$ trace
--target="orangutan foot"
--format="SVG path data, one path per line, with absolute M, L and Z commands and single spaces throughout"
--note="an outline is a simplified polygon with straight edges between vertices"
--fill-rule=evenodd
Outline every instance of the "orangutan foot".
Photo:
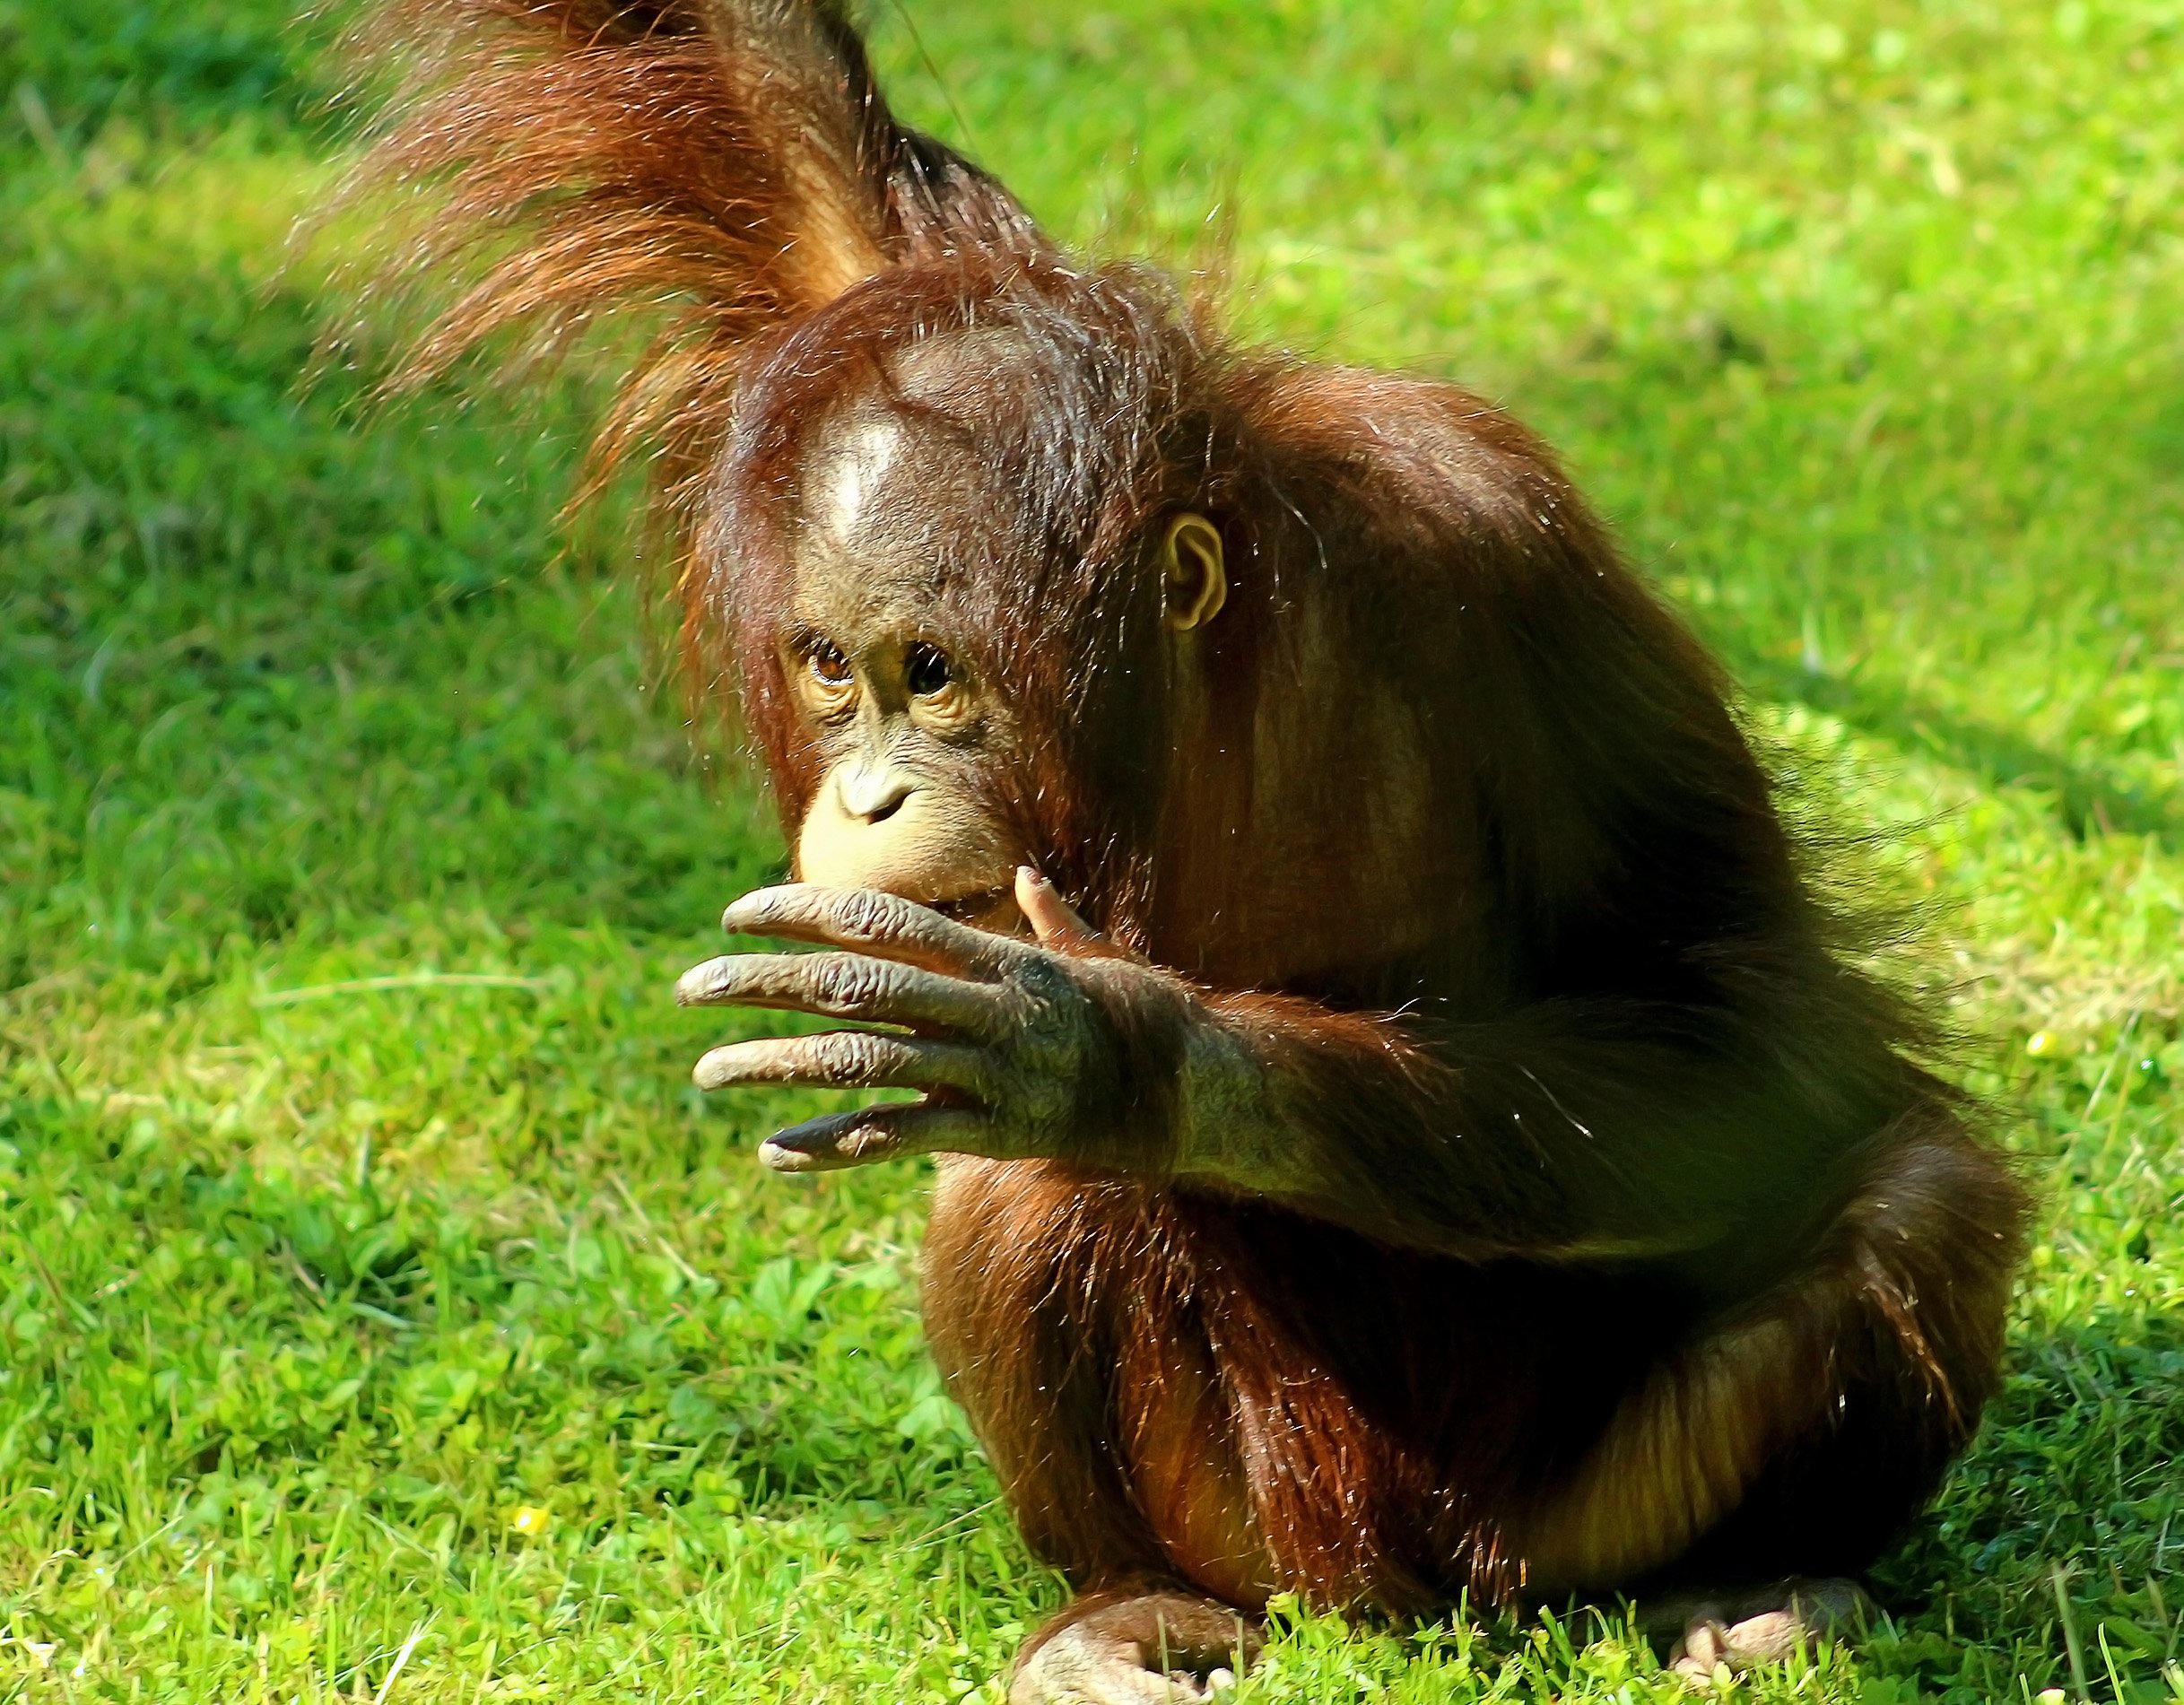
M 1228 1605 L 1179 1592 L 1096 1595 L 1079 1599 L 1035 1636 L 1020 1657 L 1009 1696 L 1010 1705 L 1178 1705 L 1211 1700 L 1233 1685 L 1237 1675 L 1257 1655 L 1261 1639 L 1245 1618 Z
M 1739 1675 L 1761 1664 L 1781 1661 L 1825 1640 L 1858 1631 L 1875 1613 L 1873 1602 L 1857 1583 L 1842 1579 L 1794 1579 L 1768 1587 L 1718 1594 L 1685 1594 L 1640 1605 L 1640 1622 L 1651 1639 L 1675 1641 L 1667 1659 L 1673 1670 L 1696 1677 L 1711 1676 L 1719 1666 Z

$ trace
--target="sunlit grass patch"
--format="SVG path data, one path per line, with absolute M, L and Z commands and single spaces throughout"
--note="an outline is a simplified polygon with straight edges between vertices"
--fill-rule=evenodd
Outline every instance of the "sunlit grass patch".
M 274 5 L 0 6 L 0 1699 L 983 1699 L 1058 1585 L 1024 1554 L 918 1336 L 918 1168 L 793 1181 L 760 1175 L 749 1150 L 806 1098 L 703 1105 L 688 1063 L 738 1022 L 671 1005 L 674 975 L 716 947 L 719 906 L 781 866 L 765 803 L 694 749 L 626 574 L 628 539 L 561 531 L 580 398 L 365 406 L 366 371 L 299 381 L 336 300 L 327 251 L 287 242 L 340 174 L 340 127 L 307 116 L 332 78 Z M 1944 1498 L 1880 1571 L 1893 1621 L 1860 1646 L 1739 1687 L 1755 1700 L 2182 1696 L 2184 1256 L 2178 1144 L 2184 1049 L 2184 21 L 2154 0 L 2009 9 L 1290 4 L 1041 9 L 935 0 L 914 8 L 945 98 L 905 31 L 883 18 L 880 48 L 908 108 L 972 144 L 1061 229 L 1190 247 L 1214 200 L 1231 208 L 1240 322 L 1316 351 L 1458 375 L 1549 430 L 1650 571 L 1740 672 L 1754 727 L 1797 761 L 1813 820 L 1901 912 L 1966 1033 L 1962 1065 L 2044 1201 L 2003 1400 Z M 1532 1622 L 1359 1629 L 1289 1611 L 1249 1699 L 1684 1698 L 1610 1608 Z

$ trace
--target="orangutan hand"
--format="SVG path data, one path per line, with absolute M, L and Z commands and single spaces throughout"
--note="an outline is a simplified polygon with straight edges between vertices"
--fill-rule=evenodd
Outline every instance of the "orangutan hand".
M 1196 1005 L 1181 982 L 1121 954 L 1087 927 L 1040 874 L 1025 867 L 1017 874 L 1015 899 L 1036 939 L 999 936 L 885 892 L 792 884 L 757 891 L 727 908 L 726 930 L 820 944 L 843 952 L 732 954 L 692 969 L 676 985 L 681 1004 L 763 1006 L 895 1027 L 904 1034 L 853 1030 L 737 1043 L 711 1050 L 695 1066 L 693 1079 L 705 1091 L 743 1084 L 923 1091 L 925 1099 L 823 1117 L 776 1134 L 760 1150 L 765 1164 L 783 1171 L 827 1170 L 942 1150 L 996 1159 L 1057 1158 L 1143 1165 L 1161 1159 L 1176 1086 L 1147 1082 L 1125 1038 L 1189 1029 Z M 1178 1070 L 1189 1048 L 1158 1049 Z M 1154 1151 L 1129 1157 L 1108 1153 L 1119 1144 Z

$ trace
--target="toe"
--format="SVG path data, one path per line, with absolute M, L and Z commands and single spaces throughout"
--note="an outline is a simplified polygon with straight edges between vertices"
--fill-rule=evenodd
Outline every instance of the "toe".
M 1745 1668 L 1758 1664 L 1784 1661 L 1795 1652 L 1812 1644 L 1815 1633 L 1794 1610 L 1785 1608 L 1766 1613 L 1738 1622 L 1722 1631 L 1719 1642 L 1721 1658 L 1734 1668 Z

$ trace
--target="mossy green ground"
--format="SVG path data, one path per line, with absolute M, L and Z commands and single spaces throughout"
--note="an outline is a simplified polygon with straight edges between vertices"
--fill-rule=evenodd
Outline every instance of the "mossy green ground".
M 1022 1549 L 921 1349 L 911 1279 L 924 1180 L 911 1166 L 796 1184 L 760 1174 L 751 1150 L 788 1103 L 700 1104 L 685 1069 L 727 1024 L 667 999 L 726 900 L 780 868 L 779 841 L 747 781 L 707 779 L 644 647 L 615 526 L 571 544 L 555 526 L 579 409 L 434 397 L 375 419 L 353 374 L 298 387 L 317 325 L 340 311 L 320 256 L 281 271 L 290 219 L 322 199 L 344 144 L 312 110 L 331 76 L 275 0 L 5 0 L 0 14 L 0 1700 L 994 1700 L 1012 1643 L 1060 1594 Z M 1878 1571 L 1893 1618 L 1856 1650 L 1753 1678 L 1739 1697 L 1877 1701 L 2184 1696 L 2184 4 L 1760 0 L 1118 0 L 1100 8 L 923 0 L 879 32 L 905 107 L 997 167 L 1061 231 L 1179 251 L 1217 202 L 1231 211 L 1241 322 L 1316 352 L 1462 377 L 1544 428 L 1653 573 L 1747 683 L 1756 723 L 1803 756 L 1823 820 L 1880 829 L 1858 861 L 1919 910 L 1986 1091 L 2044 1203 L 2002 1399 L 1942 1499 Z M 1362 1630 L 1286 1617 L 1253 1699 L 1675 1698 L 1612 1614 L 1532 1622 Z

